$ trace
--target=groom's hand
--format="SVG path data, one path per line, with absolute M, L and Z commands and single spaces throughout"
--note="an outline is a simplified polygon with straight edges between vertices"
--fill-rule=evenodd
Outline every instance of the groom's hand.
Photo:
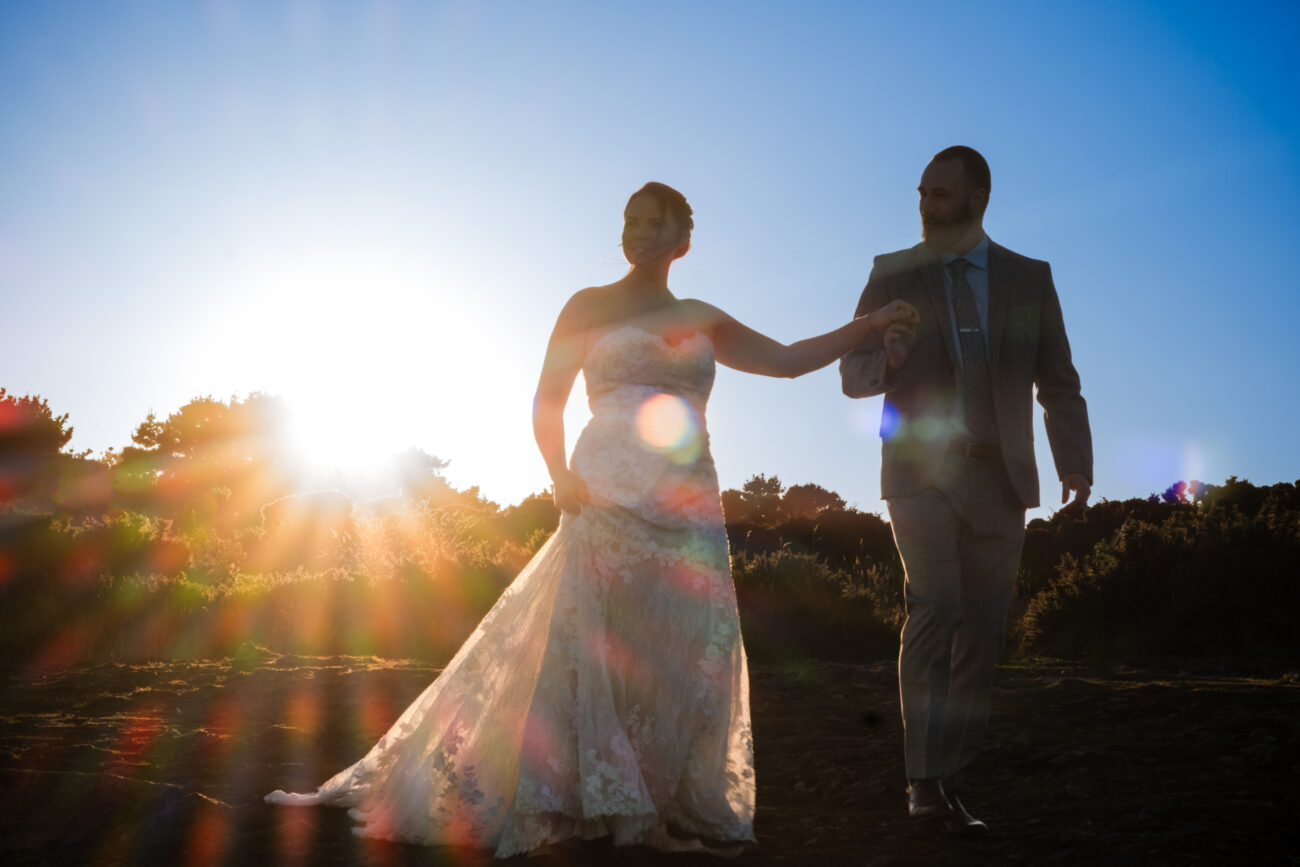
M 888 368 L 892 371 L 896 371 L 904 365 L 916 340 L 916 329 L 914 325 L 909 323 L 895 323 L 890 326 L 883 336 L 884 347 L 887 355 Z
M 920 321 L 920 315 L 916 308 L 911 304 L 901 299 L 895 299 L 888 304 L 869 314 L 868 318 L 874 318 L 878 323 L 876 327 L 898 325 L 905 325 L 914 328 Z
M 1089 480 L 1083 475 L 1079 473 L 1067 473 L 1062 478 L 1062 497 L 1061 501 L 1064 506 L 1060 511 L 1076 517 L 1084 511 L 1090 496 L 1091 488 Z M 1073 501 L 1069 501 L 1069 495 L 1072 490 L 1075 495 Z

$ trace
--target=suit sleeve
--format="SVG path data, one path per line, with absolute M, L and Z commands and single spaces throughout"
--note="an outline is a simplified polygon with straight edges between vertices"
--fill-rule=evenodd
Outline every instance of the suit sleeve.
M 860 347 L 851 351 L 841 358 L 839 365 L 844 395 L 854 398 L 870 397 L 884 392 L 894 384 L 889 381 L 888 361 L 881 335 L 874 335 Z M 881 257 L 877 257 L 867 283 L 860 297 L 855 313 L 856 318 L 886 305 L 891 300 L 882 278 Z
M 1070 472 L 1083 474 L 1091 483 L 1093 479 L 1093 449 L 1086 402 L 1081 393 L 1080 378 L 1074 366 L 1058 297 L 1051 275 L 1050 265 L 1043 263 L 1045 292 L 1040 313 L 1040 336 L 1035 381 L 1038 402 L 1043 406 L 1046 431 L 1059 478 Z

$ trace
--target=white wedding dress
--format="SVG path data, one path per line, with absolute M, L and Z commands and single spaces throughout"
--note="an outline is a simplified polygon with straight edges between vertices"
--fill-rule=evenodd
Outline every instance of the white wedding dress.
M 366 756 L 307 795 L 273 793 L 265 799 L 277 804 L 331 804 L 351 807 L 359 835 L 440 845 L 492 847 L 500 858 L 570 838 L 612 835 L 615 845 L 663 842 L 662 825 L 715 841 L 751 841 L 755 794 L 746 658 L 741 639 L 716 475 L 702 419 L 714 375 L 713 346 L 701 333 L 673 345 L 637 327 L 625 326 L 606 334 L 593 347 L 583 365 L 593 417 L 576 443 L 571 466 L 585 481 L 591 498 L 578 515 L 563 514 L 558 529 L 504 593 L 441 674 L 409 707 Z

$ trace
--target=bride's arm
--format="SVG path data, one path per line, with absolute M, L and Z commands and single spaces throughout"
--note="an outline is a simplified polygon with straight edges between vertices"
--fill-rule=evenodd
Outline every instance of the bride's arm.
M 741 371 L 775 377 L 796 377 L 828 365 L 864 342 L 873 335 L 882 333 L 895 323 L 914 324 L 920 320 L 917 311 L 910 304 L 896 300 L 833 331 L 786 345 L 749 328 L 716 308 L 711 308 L 711 333 L 718 362 Z
M 563 415 L 573 384 L 585 358 L 587 321 L 587 289 L 572 296 L 559 315 L 549 341 L 534 401 L 533 418 L 534 435 L 554 485 L 554 495 L 556 506 L 565 511 L 577 512 L 586 500 L 585 485 L 570 471 L 565 455 L 565 437 Z

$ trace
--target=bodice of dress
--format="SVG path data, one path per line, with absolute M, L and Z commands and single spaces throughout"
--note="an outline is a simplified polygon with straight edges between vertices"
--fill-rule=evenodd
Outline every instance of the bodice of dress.
M 642 401 L 658 394 L 672 395 L 690 403 L 695 412 L 702 416 L 714 380 L 715 364 L 712 342 L 703 333 L 696 333 L 672 345 L 662 337 L 634 326 L 622 326 L 602 336 L 592 348 L 584 365 L 589 405 L 594 416 L 610 412 L 622 412 L 639 407 Z
M 673 345 L 658 335 L 633 326 L 623 326 L 603 335 L 589 352 L 583 368 L 592 417 L 575 446 L 572 465 L 596 500 L 634 511 L 643 519 L 664 526 L 717 521 L 720 517 L 716 473 L 710 452 L 704 411 L 715 375 L 714 347 L 707 336 L 699 332 Z

